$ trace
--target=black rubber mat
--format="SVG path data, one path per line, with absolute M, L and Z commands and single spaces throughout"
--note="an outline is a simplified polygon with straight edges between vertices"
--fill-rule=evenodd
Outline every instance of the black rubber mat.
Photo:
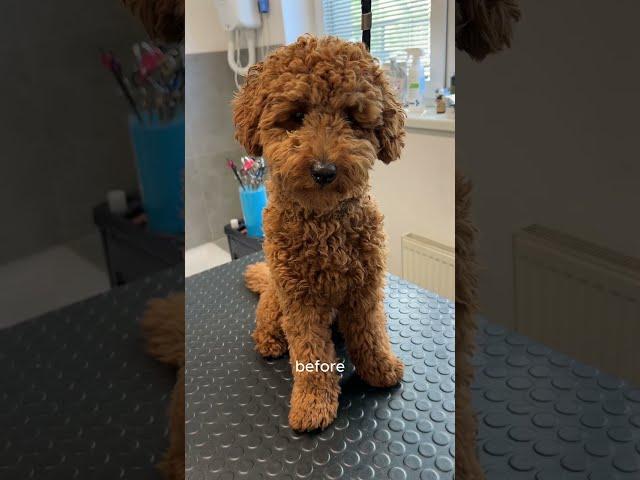
M 479 434 L 478 447 L 481 463 L 485 467 L 488 479 L 585 480 L 623 480 L 640 478 L 640 389 L 631 387 L 622 380 L 600 372 L 525 337 L 484 322 L 480 324 L 477 353 L 475 357 L 476 379 L 473 388 L 474 404 L 478 411 Z
M 119 478 L 142 479 L 159 478 L 154 465 L 168 445 L 166 409 L 169 395 L 175 383 L 175 371 L 145 356 L 137 322 L 148 300 L 183 288 L 183 266 L 116 289 L 110 292 L 0 331 L 0 466 L 0 479 L 115 479 Z
M 391 275 L 388 279 L 385 300 L 393 349 L 405 363 L 405 375 L 401 386 L 389 389 L 375 389 L 362 384 L 348 363 L 342 379 L 342 390 L 337 420 L 323 432 L 299 434 L 289 428 L 287 419 L 292 378 L 288 357 L 272 361 L 263 360 L 255 351 L 250 335 L 254 327 L 257 296 L 246 289 L 241 280 L 245 265 L 260 260 L 259 253 L 186 279 L 186 318 L 186 463 L 188 479 L 298 479 L 452 479 L 454 464 L 454 379 L 455 363 L 454 340 L 454 304 Z M 339 355 L 344 358 L 344 349 L 339 346 Z

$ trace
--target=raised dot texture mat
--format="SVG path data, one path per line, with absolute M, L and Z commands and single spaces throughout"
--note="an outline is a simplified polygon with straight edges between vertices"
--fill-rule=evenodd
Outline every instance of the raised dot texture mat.
M 392 276 L 388 276 L 385 301 L 392 347 L 406 365 L 402 385 L 389 389 L 372 389 L 359 380 L 348 362 L 341 382 L 342 390 L 337 420 L 324 431 L 298 434 L 289 429 L 287 420 L 292 379 L 288 357 L 276 360 L 264 360 L 256 352 L 250 335 L 255 325 L 255 309 L 258 297 L 246 289 L 241 276 L 247 264 L 260 260 L 260 254 L 255 254 L 186 279 L 186 466 L 188 479 L 363 479 L 452 479 L 454 475 L 455 375 L 455 324 L 453 303 Z M 337 337 L 339 356 L 344 359 L 344 349 Z
M 150 479 L 161 478 L 155 467 L 168 445 L 168 419 L 166 413 L 170 393 L 175 383 L 175 371 L 145 355 L 138 324 L 147 300 L 183 289 L 183 268 L 164 272 L 0 331 L 0 478 L 5 479 Z
M 623 480 L 640 478 L 640 390 L 616 378 L 573 360 L 531 340 L 480 320 L 477 349 L 473 360 L 476 372 L 472 394 L 478 422 L 478 453 L 488 479 L 583 480 Z

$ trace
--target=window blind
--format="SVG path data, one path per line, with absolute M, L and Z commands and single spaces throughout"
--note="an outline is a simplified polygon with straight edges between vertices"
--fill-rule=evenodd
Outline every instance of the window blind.
M 382 64 L 394 58 L 399 62 L 406 62 L 408 56 L 406 52 L 406 48 L 421 48 L 423 52 L 421 60 L 425 70 L 425 78 L 429 80 L 430 68 L 430 24 L 431 0 L 372 0 L 371 54 L 378 58 Z M 326 34 L 336 36 L 348 41 L 361 42 L 361 0 L 322 0 L 324 28 Z

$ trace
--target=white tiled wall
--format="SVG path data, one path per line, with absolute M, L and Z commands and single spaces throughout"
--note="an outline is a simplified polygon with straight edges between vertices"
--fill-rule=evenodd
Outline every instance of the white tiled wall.
M 237 160 L 243 153 L 242 148 L 235 142 L 230 103 L 235 89 L 233 74 L 227 65 L 226 53 L 218 52 L 187 55 L 186 64 L 187 69 L 186 88 L 186 186 L 185 193 L 186 215 L 185 221 L 187 249 L 193 248 L 222 237 L 224 225 L 232 218 L 236 218 L 241 216 L 237 185 L 232 173 L 226 166 L 226 158 Z

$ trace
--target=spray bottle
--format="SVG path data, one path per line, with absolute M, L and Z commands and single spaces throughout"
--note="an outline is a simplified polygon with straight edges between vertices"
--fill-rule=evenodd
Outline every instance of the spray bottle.
M 410 111 L 421 111 L 424 109 L 423 102 L 423 98 L 425 91 L 425 86 L 424 69 L 420 59 L 422 55 L 422 49 L 418 48 L 411 48 L 406 50 L 410 58 L 412 58 L 411 62 L 408 62 L 408 66 L 407 102 Z

